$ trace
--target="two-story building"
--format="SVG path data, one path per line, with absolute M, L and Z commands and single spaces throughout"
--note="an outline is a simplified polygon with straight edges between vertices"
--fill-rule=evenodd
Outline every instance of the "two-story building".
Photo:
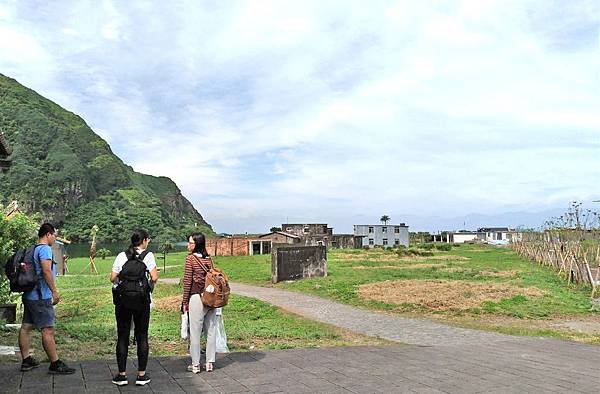
M 299 243 L 305 245 L 322 245 L 329 246 L 333 237 L 333 229 L 326 224 L 322 223 L 312 224 L 281 224 L 282 233 L 283 232 L 297 236 L 300 238 Z
M 377 246 L 390 247 L 402 245 L 408 247 L 409 245 L 409 227 L 403 223 L 396 225 L 354 225 L 354 236 L 362 237 L 362 246 L 372 247 Z

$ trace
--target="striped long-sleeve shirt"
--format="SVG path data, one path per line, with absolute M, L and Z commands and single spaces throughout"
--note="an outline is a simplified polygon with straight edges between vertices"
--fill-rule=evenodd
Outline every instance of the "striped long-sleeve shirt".
M 201 264 L 209 271 L 213 266 L 212 258 L 203 258 L 198 254 L 189 254 L 185 260 L 185 270 L 183 280 L 183 294 L 182 301 L 183 305 L 189 305 L 189 300 L 192 294 L 201 294 L 204 289 L 206 271 L 202 268 Z

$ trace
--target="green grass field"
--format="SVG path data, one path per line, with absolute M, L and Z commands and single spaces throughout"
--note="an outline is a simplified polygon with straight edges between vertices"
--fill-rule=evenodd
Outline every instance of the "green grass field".
M 231 281 L 281 288 L 317 295 L 360 307 L 408 316 L 428 318 L 455 325 L 521 335 L 550 336 L 600 344 L 600 316 L 589 298 L 589 289 L 568 284 L 554 272 L 524 260 L 509 249 L 475 245 L 462 245 L 449 251 L 435 251 L 432 257 L 400 257 L 394 251 L 374 250 L 328 250 L 328 277 L 270 284 L 271 256 L 215 257 L 216 264 L 225 270 Z M 57 338 L 61 352 L 68 359 L 113 358 L 116 334 L 108 279 L 114 257 L 95 260 L 99 274 L 89 274 L 87 258 L 69 260 L 69 274 L 56 279 L 62 300 L 57 309 Z M 262 349 L 385 343 L 380 340 L 358 335 L 300 318 L 254 299 L 234 296 L 223 312 L 231 351 Z M 152 355 L 186 355 L 186 343 L 179 338 L 181 286 L 161 284 L 160 279 L 154 295 L 156 305 L 152 312 L 150 330 Z M 157 259 L 161 278 L 182 278 L 185 253 L 168 254 L 164 271 L 163 260 Z M 597 331 L 582 332 L 560 325 L 570 321 L 580 322 L 597 327 Z M 10 331 L 1 331 L 0 344 L 16 345 L 16 334 Z
M 68 262 L 69 274 L 57 277 L 57 286 L 62 299 L 56 309 L 57 323 L 57 342 L 61 356 L 67 360 L 109 358 L 114 357 L 116 333 L 109 275 L 114 257 L 95 260 L 99 274 L 90 274 L 87 268 L 89 260 L 84 258 L 74 259 Z M 382 344 L 387 342 L 374 338 L 370 338 L 301 318 L 254 299 L 232 295 L 223 313 L 230 351 L 245 351 L 251 349 L 269 349 L 353 345 Z M 154 293 L 154 307 L 151 312 L 150 335 L 151 355 L 185 355 L 187 351 L 186 341 L 179 339 L 180 321 L 181 286 L 172 284 L 161 284 L 160 279 Z M 222 258 L 227 269 L 236 276 L 242 272 L 249 277 L 258 276 L 264 267 L 266 257 L 260 256 L 238 263 Z M 166 273 L 163 269 L 163 261 L 159 260 L 161 278 L 178 278 L 182 276 L 185 253 L 168 255 Z M 0 330 L 0 344 L 17 346 L 17 338 L 15 330 Z M 32 342 L 38 356 L 44 360 L 39 334 L 34 334 Z M 17 356 L 0 356 L 0 360 L 18 360 Z M 262 269 L 252 275 L 250 267 L 256 265 Z

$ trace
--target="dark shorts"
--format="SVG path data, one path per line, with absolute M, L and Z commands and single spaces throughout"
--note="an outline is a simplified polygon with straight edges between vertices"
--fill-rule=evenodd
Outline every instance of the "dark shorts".
M 36 328 L 41 329 L 54 326 L 55 315 L 54 311 L 54 307 L 52 304 L 52 299 L 34 300 L 29 300 L 23 299 L 24 310 L 22 323 L 36 326 Z

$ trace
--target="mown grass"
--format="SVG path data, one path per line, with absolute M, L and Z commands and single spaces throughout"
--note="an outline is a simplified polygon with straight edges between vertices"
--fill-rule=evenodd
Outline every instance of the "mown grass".
M 83 258 L 69 260 L 69 274 L 57 277 L 57 286 L 62 299 L 56 309 L 56 338 L 61 357 L 70 360 L 108 358 L 114 357 L 116 341 L 116 331 L 114 317 L 114 308 L 108 279 L 114 257 L 97 259 L 96 264 L 99 274 L 89 274 L 86 269 L 89 260 Z M 385 341 L 356 334 L 299 317 L 257 300 L 233 295 L 223 313 L 230 351 L 243 351 L 251 349 L 269 349 L 374 344 L 381 344 Z M 180 339 L 180 314 L 179 310 L 182 288 L 177 284 L 161 284 L 160 279 L 153 296 L 156 302 L 166 300 L 166 306 L 152 309 L 149 333 L 151 356 L 166 355 L 187 355 L 187 342 Z M 185 252 L 168 256 L 166 273 L 162 269 L 162 261 L 159 261 L 161 278 L 182 276 Z M 9 330 L 0 330 L 0 344 L 17 346 L 16 332 Z M 242 263 L 230 270 L 236 276 L 241 272 L 251 279 L 259 274 L 240 269 L 246 264 Z M 34 334 L 32 343 L 41 359 L 45 357 L 40 344 L 39 334 Z M 3 356 L 0 360 L 17 360 L 18 356 L 8 357 Z M 265 257 L 259 255 L 262 270 Z
M 595 333 L 580 333 L 550 326 L 545 322 L 552 321 L 562 322 L 571 319 L 597 320 L 600 331 L 600 315 L 590 300 L 588 288 L 568 284 L 553 271 L 524 259 L 509 249 L 480 245 L 462 245 L 449 251 L 434 251 L 434 256 L 429 257 L 403 258 L 388 250 L 328 250 L 328 277 L 280 283 L 275 285 L 270 283 L 271 269 L 270 256 L 221 257 L 216 260 L 218 265 L 225 269 L 232 281 L 275 287 L 308 293 L 361 307 L 418 317 L 432 318 L 460 326 L 478 328 L 519 335 L 550 336 L 596 343 L 600 343 L 600 336 Z M 525 289 L 533 287 L 543 291 L 544 295 L 540 297 L 518 295 L 498 301 L 485 301 L 478 307 L 466 310 L 443 310 L 429 309 L 409 303 L 400 305 L 362 299 L 358 293 L 359 286 L 378 282 L 403 280 L 449 280 L 472 283 L 506 284 Z
M 554 272 L 523 259 L 509 249 L 475 245 L 463 245 L 448 251 L 434 251 L 434 256 L 409 258 L 397 256 L 393 251 L 376 250 L 328 250 L 328 277 L 271 284 L 271 256 L 215 257 L 216 264 L 225 270 L 232 281 L 287 289 L 316 295 L 356 306 L 411 316 L 433 318 L 451 324 L 518 335 L 548 336 L 600 343 L 600 335 L 580 333 L 555 328 L 545 322 L 572 319 L 592 320 L 598 315 L 589 298 L 589 290 L 568 284 Z M 69 274 L 57 280 L 62 299 L 57 309 L 57 340 L 62 354 L 71 359 L 113 357 L 116 336 L 108 276 L 115 258 L 95 259 L 99 275 L 90 275 L 86 268 L 90 260 L 83 258 L 69 260 Z M 231 350 L 263 349 L 358 344 L 382 344 L 380 340 L 364 337 L 297 317 L 254 299 L 232 296 L 231 301 L 223 313 Z M 401 305 L 363 299 L 358 294 L 359 285 L 404 280 L 452 280 L 468 283 L 508 284 L 522 288 L 536 287 L 545 293 L 540 298 L 518 295 L 498 301 L 485 301 L 478 307 L 465 310 L 435 310 L 408 303 Z M 180 286 L 158 283 L 154 299 L 173 300 L 172 306 L 153 310 L 150 324 L 151 351 L 153 355 L 183 355 L 187 352 L 185 342 L 179 339 L 179 302 Z M 157 260 L 161 278 L 181 278 L 185 253 L 168 254 L 165 272 L 161 258 Z M 16 344 L 16 335 L 12 332 L 0 332 L 0 344 Z
M 487 302 L 469 312 L 475 314 L 498 314 L 522 318 L 542 318 L 561 315 L 596 313 L 591 304 L 588 289 L 568 284 L 554 272 L 525 260 L 509 249 L 478 245 L 462 245 L 449 251 L 435 251 L 432 257 L 403 258 L 396 255 L 393 250 L 328 250 L 328 277 L 280 283 L 276 285 L 271 285 L 271 255 L 255 256 L 215 257 L 216 264 L 225 270 L 232 281 L 289 289 L 313 294 L 358 306 L 405 312 L 455 313 L 433 311 L 413 310 L 410 305 L 401 306 L 364 300 L 358 296 L 358 286 L 366 284 L 394 280 L 452 280 L 482 283 L 504 283 L 524 288 L 535 287 L 545 292 L 544 297 L 530 297 L 518 296 L 496 302 Z M 74 277 L 69 275 L 58 280 L 72 288 L 76 284 L 90 286 L 102 285 L 111 269 L 113 258 L 95 260 L 100 275 Z M 186 253 L 168 254 L 166 272 L 162 270 L 162 260 L 157 260 L 161 278 L 169 277 L 180 278 L 183 274 L 183 264 Z M 89 260 L 83 258 L 69 261 L 70 273 L 84 271 Z M 504 272 L 515 272 L 508 276 L 495 275 Z

